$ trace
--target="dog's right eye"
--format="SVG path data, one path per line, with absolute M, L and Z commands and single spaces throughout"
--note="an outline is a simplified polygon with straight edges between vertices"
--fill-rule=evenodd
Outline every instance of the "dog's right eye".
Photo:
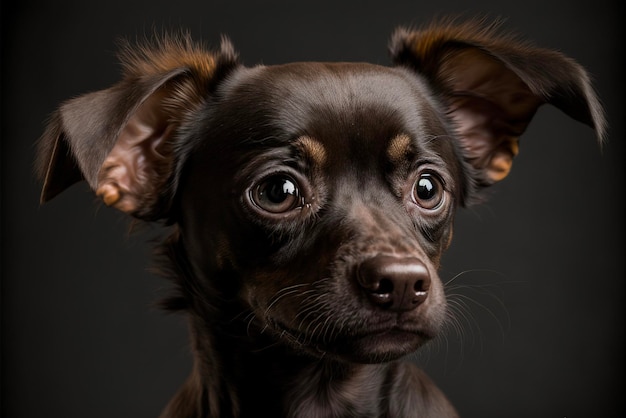
M 270 213 L 276 214 L 288 212 L 298 207 L 302 207 L 302 197 L 297 182 L 289 176 L 282 174 L 271 176 L 261 181 L 252 191 L 252 200 L 259 208 Z

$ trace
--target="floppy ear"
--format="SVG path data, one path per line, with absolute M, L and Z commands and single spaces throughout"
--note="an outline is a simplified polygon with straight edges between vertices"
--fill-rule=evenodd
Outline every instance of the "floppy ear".
M 478 20 L 464 23 L 445 22 L 432 25 L 422 30 L 411 31 L 404 29 L 397 30 L 391 39 L 390 48 L 395 63 L 409 67 L 426 77 L 441 98 L 455 129 L 466 158 L 480 173 L 479 183 L 486 187 L 506 177 L 518 152 L 519 137 L 523 134 L 539 106 L 546 102 L 552 104 L 573 118 L 595 128 L 598 138 L 601 142 L 605 134 L 605 121 L 601 106 L 591 86 L 588 75 L 578 63 L 558 52 L 534 47 L 508 36 L 499 34 L 497 24 L 485 25 Z
M 181 140 L 180 129 L 203 104 L 219 80 L 237 64 L 237 58 L 230 43 L 224 38 L 220 51 L 209 52 L 192 42 L 187 35 L 158 40 L 154 45 L 135 48 L 126 46 L 121 56 L 124 72 L 122 81 L 108 89 L 84 95 L 66 102 L 53 115 L 38 145 L 38 172 L 43 181 L 41 201 L 46 202 L 76 182 L 84 179 L 105 203 L 141 219 L 154 220 L 166 217 L 176 184 Z

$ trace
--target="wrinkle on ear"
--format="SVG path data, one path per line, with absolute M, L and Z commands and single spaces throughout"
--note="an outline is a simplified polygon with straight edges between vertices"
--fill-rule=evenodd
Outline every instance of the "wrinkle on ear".
M 500 62 L 488 56 L 478 49 L 464 49 L 451 54 L 442 61 L 438 77 L 447 86 L 448 114 L 451 118 L 459 135 L 460 142 L 470 163 L 484 173 L 484 181 L 489 184 L 502 180 L 510 173 L 514 157 L 519 153 L 519 137 L 523 134 L 539 106 L 543 103 L 517 75 Z
M 147 99 L 131 116 L 121 130 L 114 146 L 106 157 L 98 174 L 96 193 L 104 202 L 108 206 L 112 206 L 126 213 L 133 213 L 141 209 L 144 201 L 155 200 L 158 191 L 162 190 L 168 179 L 166 173 L 171 172 L 173 161 L 167 157 L 171 153 L 166 148 L 171 147 L 167 140 L 174 131 L 174 125 L 170 122 L 162 104 L 167 94 L 166 89 L 162 88 Z

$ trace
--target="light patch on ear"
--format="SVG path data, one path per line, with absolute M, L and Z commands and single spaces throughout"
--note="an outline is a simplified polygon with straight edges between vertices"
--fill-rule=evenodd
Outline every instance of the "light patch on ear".
M 518 138 L 511 138 L 507 141 L 503 141 L 492 153 L 489 164 L 487 168 L 487 175 L 492 181 L 496 182 L 505 178 L 509 173 L 512 167 L 514 157 L 516 157 L 519 152 L 519 143 Z
M 399 164 L 405 159 L 408 154 L 410 150 L 411 142 L 411 138 L 405 134 L 401 134 L 394 137 L 389 143 L 387 150 L 387 156 L 390 161 L 395 164 Z
M 320 142 L 314 139 L 307 136 L 303 136 L 297 139 L 297 143 L 304 154 L 310 159 L 312 163 L 318 167 L 320 167 L 324 165 L 327 159 L 327 153 L 324 145 Z

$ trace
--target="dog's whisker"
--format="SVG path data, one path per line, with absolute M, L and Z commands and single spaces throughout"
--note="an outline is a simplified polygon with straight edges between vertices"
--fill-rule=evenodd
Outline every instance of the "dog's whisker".
M 295 319 L 308 312 L 313 313 L 320 308 L 320 301 L 322 302 L 321 306 L 325 303 L 324 301 L 327 296 L 323 292 L 318 294 L 313 294 L 308 297 L 304 300 L 303 300 L 301 305 L 302 307 L 298 311 L 294 318 Z
M 250 318 L 247 320 L 246 329 L 246 334 L 247 336 L 251 336 L 251 328 L 253 323 L 257 317 L 256 316 L 252 311 L 246 318 Z
M 446 327 L 454 332 L 463 345 L 469 343 L 471 348 L 477 340 L 482 348 L 483 342 L 483 331 L 480 324 L 485 321 L 479 321 L 476 317 L 476 313 L 470 305 L 478 308 L 494 320 L 500 334 L 504 338 L 506 331 L 510 326 L 510 316 L 502 296 L 496 294 L 493 290 L 501 289 L 503 285 L 517 284 L 524 283 L 524 281 L 499 280 L 493 283 L 478 283 L 464 284 L 456 283 L 460 277 L 468 277 L 469 274 L 480 273 L 479 279 L 484 281 L 484 274 L 493 275 L 506 278 L 506 275 L 494 270 L 486 269 L 470 269 L 459 273 L 446 282 L 445 286 L 449 309 L 446 316 Z
M 329 330 L 332 326 L 332 323 L 329 324 L 331 317 L 332 316 L 328 315 L 325 322 L 323 327 L 324 331 L 322 337 L 322 341 L 325 343 L 329 342 L 328 341 L 326 338 Z
M 307 314 L 303 317 L 302 317 L 299 323 L 298 328 L 299 329 L 306 323 L 309 317 L 316 314 L 319 316 L 321 308 L 322 308 L 323 304 L 320 306 L 311 306 L 304 310 L 298 313 L 294 319 L 298 319 L 296 318 L 305 312 Z
M 301 314 L 306 311 L 312 309 L 316 309 L 320 302 L 324 303 L 323 302 L 326 296 L 327 295 L 321 294 L 312 294 L 305 298 L 302 302 L 300 307 L 299 312 L 296 316 L 296 318 Z
M 300 288 L 308 286 L 308 284 L 296 284 L 298 285 L 291 286 L 280 290 L 276 294 L 272 299 L 271 303 L 266 307 L 264 314 L 267 315 L 271 308 L 276 304 L 282 299 L 291 295 L 296 294 L 300 294 Z
M 481 308 L 493 318 L 498 326 L 500 330 L 501 335 L 504 336 L 506 332 L 504 327 L 499 316 L 489 307 L 484 303 L 480 302 L 474 298 L 472 298 L 466 295 L 460 295 L 458 294 L 454 296 L 458 297 L 456 298 L 463 297 L 469 303 L 475 304 L 477 306 Z M 490 293 L 485 294 L 489 296 L 494 300 L 498 302 L 499 306 L 505 314 L 505 318 L 507 319 L 507 323 L 510 323 L 510 317 L 505 305 L 500 298 Z
M 474 329 L 471 325 L 475 325 L 476 329 L 479 329 L 479 326 L 466 302 L 462 300 L 451 300 L 449 303 L 450 310 L 447 316 L 448 321 L 447 323 L 453 329 L 460 340 L 465 340 L 467 333 Z M 461 318 L 469 325 L 469 327 L 463 326 Z
M 241 310 L 238 314 L 234 315 L 229 321 L 231 323 L 235 322 L 241 319 L 241 320 L 245 322 L 248 321 L 249 317 L 255 315 L 253 310 L 252 310 L 248 308 Z
M 316 311 L 311 311 L 318 314 L 313 320 L 309 322 L 305 329 L 303 333 L 308 337 L 308 342 L 311 343 L 314 338 L 318 340 L 318 336 L 323 332 L 317 330 L 323 329 L 330 319 L 334 316 L 331 314 L 332 310 L 332 306 L 329 306 L 324 300 L 320 305 Z M 327 307 L 331 309 L 327 312 Z
M 455 275 L 450 279 L 444 283 L 444 287 L 448 286 L 459 278 L 466 275 L 473 273 L 486 273 L 502 277 L 507 277 L 506 275 L 496 270 L 488 269 L 469 269 L 460 272 Z

